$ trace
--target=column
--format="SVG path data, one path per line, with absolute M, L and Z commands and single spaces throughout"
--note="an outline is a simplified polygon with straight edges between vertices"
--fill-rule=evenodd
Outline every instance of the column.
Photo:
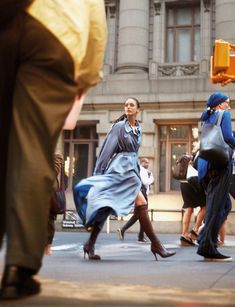
M 110 0 L 106 5 L 107 17 L 108 37 L 105 59 L 104 64 L 105 62 L 104 71 L 105 75 L 112 73 L 113 73 L 115 66 L 115 62 L 116 42 L 116 32 L 117 12 L 117 5 L 115 0 Z
M 133 73 L 147 71 L 148 69 L 148 59 L 149 25 L 149 0 L 120 0 L 119 26 L 117 66 L 118 72 L 123 73 Z
M 164 27 L 165 17 L 164 19 L 165 13 L 165 3 L 158 2 L 160 1 L 158 0 L 154 0 L 153 3 L 153 40 L 152 61 L 150 61 L 149 66 L 149 75 L 150 79 L 156 79 L 158 74 L 158 67 L 159 63 L 163 63 L 164 61 L 165 45 L 165 31 Z
M 165 34 L 163 22 L 164 21 L 162 12 L 161 11 L 162 5 L 160 2 L 156 1 L 154 1 L 154 12 L 153 31 L 153 61 L 158 63 L 162 63 L 164 60 L 164 50 L 165 52 L 164 43 L 164 32 Z
M 201 55 L 200 72 L 204 74 L 208 74 L 208 67 L 210 59 L 211 53 L 211 49 L 212 25 L 212 1 L 210 0 L 202 0 L 201 3 Z

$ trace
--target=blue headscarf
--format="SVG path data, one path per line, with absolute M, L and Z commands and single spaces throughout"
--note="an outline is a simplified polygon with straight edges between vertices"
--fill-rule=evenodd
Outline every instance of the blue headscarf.
M 207 106 L 211 108 L 212 109 L 228 99 L 229 97 L 226 95 L 222 93 L 217 92 L 213 93 L 208 99 L 207 102 Z

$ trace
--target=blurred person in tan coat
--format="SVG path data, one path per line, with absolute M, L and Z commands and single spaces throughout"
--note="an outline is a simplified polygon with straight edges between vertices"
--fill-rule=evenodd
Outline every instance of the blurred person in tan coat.
M 42 264 L 42 259 L 47 238 L 48 211 L 54 179 L 54 153 L 57 141 L 66 119 L 73 105 L 75 98 L 80 108 L 85 94 L 91 86 L 95 85 L 100 79 L 107 33 L 104 1 L 100 0 L 0 0 L 0 129 L 1 133 L 0 174 L 1 197 L 0 208 L 0 246 L 3 238 L 6 234 L 6 247 L 5 266 L 2 279 L 0 299 L 16 299 L 39 293 L 40 289 L 40 283 L 34 279 Z

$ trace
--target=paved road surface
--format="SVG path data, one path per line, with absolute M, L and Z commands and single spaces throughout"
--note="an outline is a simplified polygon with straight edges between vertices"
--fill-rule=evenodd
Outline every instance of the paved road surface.
M 196 247 L 180 247 L 177 235 L 159 235 L 166 247 L 176 249 L 177 255 L 166 259 L 161 258 L 156 262 L 150 251 L 150 244 L 136 244 L 136 234 L 127 234 L 124 243 L 118 240 L 116 234 L 108 234 L 102 233 L 98 241 L 96 252 L 102 256 L 102 261 L 89 261 L 83 258 L 82 244 L 87 238 L 87 233 L 57 232 L 55 238 L 53 246 L 53 256 L 45 256 L 43 266 L 39 277 L 42 281 L 43 291 L 39 296 L 19 301 L 9 302 L 0 302 L 0 306 L 105 306 L 160 306 L 164 307 L 175 306 L 179 307 L 226 306 L 235 306 L 235 236 L 228 236 L 226 246 L 221 249 L 224 254 L 233 256 L 234 261 L 229 263 L 216 263 L 206 262 L 196 254 Z M 3 251 L 0 255 L 1 272 L 3 264 Z

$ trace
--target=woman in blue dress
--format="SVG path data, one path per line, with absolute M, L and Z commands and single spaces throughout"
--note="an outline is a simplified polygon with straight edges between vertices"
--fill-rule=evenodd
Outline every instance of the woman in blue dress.
M 148 214 L 146 201 L 141 191 L 141 181 L 139 173 L 138 154 L 142 134 L 140 125 L 136 118 L 140 108 L 139 101 L 135 98 L 128 98 L 125 103 L 124 108 L 124 114 L 118 119 L 114 123 L 104 142 L 97 160 L 93 176 L 83 180 L 74 186 L 74 200 L 78 213 L 86 228 L 91 228 L 90 236 L 88 240 L 84 245 L 84 258 L 87 253 L 89 260 L 101 260 L 100 256 L 95 253 L 95 244 L 98 236 L 108 216 L 111 214 L 118 216 L 123 216 L 128 215 L 134 205 L 137 214 L 144 231 L 151 241 L 151 250 L 157 260 L 156 253 L 163 257 L 173 256 L 175 252 L 166 250 L 154 233 Z
M 206 208 L 205 225 L 199 235 L 198 240 L 199 245 L 197 252 L 200 256 L 203 256 L 206 260 L 215 261 L 232 261 L 231 257 L 221 254 L 217 249 L 217 243 L 219 231 L 221 227 L 226 220 L 231 208 L 231 200 L 229 196 L 229 192 L 232 176 L 232 155 L 230 161 L 224 166 L 217 165 L 204 159 L 199 156 L 198 163 L 198 176 L 204 187 L 206 192 Z M 230 108 L 229 101 L 229 97 L 221 93 L 215 92 L 209 98 L 207 104 L 208 108 L 202 113 L 201 120 L 206 123 L 215 124 L 219 115 L 219 112 L 224 111 L 222 116 L 221 125 L 222 134 L 226 143 L 233 149 L 235 148 L 235 139 L 232 130 Z

